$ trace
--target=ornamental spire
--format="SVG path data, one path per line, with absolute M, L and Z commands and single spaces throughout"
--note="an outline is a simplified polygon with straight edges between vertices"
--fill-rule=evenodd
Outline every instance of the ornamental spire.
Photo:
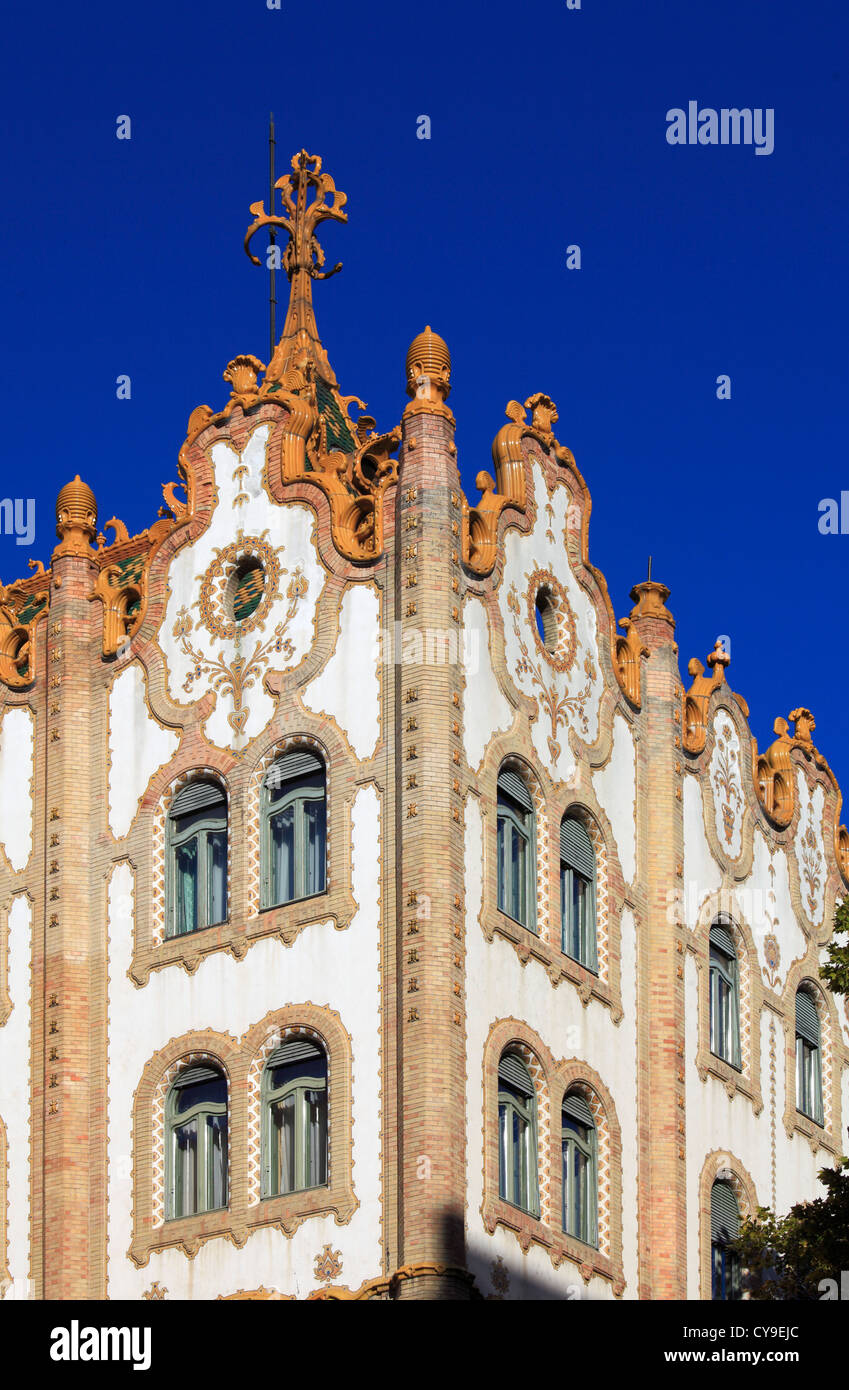
M 254 219 L 247 231 L 244 242 L 246 252 L 253 263 L 260 266 L 261 260 L 248 249 L 252 237 L 261 227 L 280 228 L 288 234 L 288 241 L 278 263 L 285 269 L 290 283 L 289 304 L 283 331 L 265 375 L 265 385 L 281 380 L 287 371 L 296 366 L 302 369 L 310 361 L 317 375 L 333 388 L 338 390 L 338 384 L 318 334 L 312 302 L 311 280 L 328 278 L 341 269 L 341 262 L 324 272 L 325 254 L 315 235 L 315 229 L 324 220 L 347 221 L 347 215 L 343 210 L 348 195 L 336 189 L 332 176 L 322 172 L 322 158 L 302 150 L 291 159 L 292 173 L 281 176 L 273 186 L 280 191 L 283 213 L 276 215 L 273 206 L 267 215 L 262 200 L 250 206 Z

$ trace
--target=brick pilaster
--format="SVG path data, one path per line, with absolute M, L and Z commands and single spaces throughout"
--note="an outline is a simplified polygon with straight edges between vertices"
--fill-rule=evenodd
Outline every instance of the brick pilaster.
M 669 592 L 663 585 L 647 581 L 631 590 L 635 605 L 630 618 L 642 642 L 649 650 L 644 681 L 646 732 L 640 743 L 639 799 L 645 810 L 640 876 L 645 886 L 639 949 L 638 1021 L 640 1169 L 639 1177 L 639 1292 L 642 1299 L 678 1299 L 686 1297 L 686 1203 L 684 1047 L 684 954 L 671 900 L 683 864 L 683 826 L 680 797 L 680 686 L 673 618 L 664 605 Z
M 397 917 L 399 1103 L 403 1138 L 400 1178 L 400 1264 L 464 1266 L 465 1137 L 465 1089 L 463 923 L 463 820 L 459 768 L 461 725 L 460 613 L 462 572 L 459 563 L 460 482 L 455 460 L 453 419 L 446 408 L 414 401 L 405 413 L 398 504 L 395 589 L 401 650 L 395 652 Z M 400 1285 L 400 1297 L 457 1297 L 449 1278 L 421 1288 L 415 1276 Z
M 98 666 L 102 616 L 100 606 L 88 602 L 98 569 L 85 555 L 56 554 L 46 651 L 47 755 L 44 816 L 45 854 L 45 900 L 42 927 L 44 942 L 43 1001 L 44 1036 L 43 1177 L 43 1296 L 50 1299 L 97 1298 L 105 1294 L 105 1132 L 102 1058 L 105 1052 L 102 891 L 97 892 L 91 876 L 92 779 L 95 758 L 102 764 L 102 750 L 92 748 L 92 673 Z

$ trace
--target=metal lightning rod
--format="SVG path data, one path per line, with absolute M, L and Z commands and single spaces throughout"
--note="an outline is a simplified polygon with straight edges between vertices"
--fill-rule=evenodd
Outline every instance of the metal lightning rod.
M 272 360 L 276 344 L 276 281 L 275 256 L 271 255 L 270 262 L 270 336 L 269 362 Z M 270 185 L 269 200 L 269 213 L 274 214 L 275 156 L 275 139 L 273 111 L 269 121 L 269 181 Z M 276 243 L 276 234 L 273 226 L 270 230 L 270 244 L 273 248 Z

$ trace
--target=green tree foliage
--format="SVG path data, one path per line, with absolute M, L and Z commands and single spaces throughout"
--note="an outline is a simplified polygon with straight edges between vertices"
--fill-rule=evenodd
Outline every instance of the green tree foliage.
M 826 1190 L 826 1196 L 794 1205 L 786 1216 L 779 1218 L 767 1208 L 759 1208 L 757 1215 L 744 1221 L 737 1245 L 743 1267 L 749 1271 L 749 1297 L 759 1300 L 816 1300 L 824 1297 L 821 1281 L 832 1280 L 840 1287 L 841 1271 L 849 1270 L 849 1159 L 843 1157 L 834 1168 L 820 1170 L 819 1178 Z M 837 938 L 849 938 L 849 898 L 835 912 L 834 934 L 827 948 L 827 962 L 821 967 L 821 976 L 834 994 L 849 996 L 849 939 L 843 945 Z
M 834 934 L 826 950 L 828 961 L 821 968 L 821 976 L 834 994 L 849 996 L 849 896 L 842 903 L 835 913 L 834 924 Z M 837 936 L 847 937 L 846 943 L 838 944 Z

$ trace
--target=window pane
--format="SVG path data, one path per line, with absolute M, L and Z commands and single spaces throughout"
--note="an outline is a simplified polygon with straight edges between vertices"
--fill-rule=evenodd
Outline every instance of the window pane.
M 293 1191 L 295 1184 L 295 1097 L 294 1093 L 280 1101 L 273 1103 L 271 1107 L 272 1181 L 273 1193 L 284 1193 Z
M 177 1089 L 176 1098 L 176 1108 L 177 1114 L 183 1114 L 192 1109 L 197 1105 L 202 1104 L 210 1106 L 220 1104 L 226 1105 L 227 1097 L 227 1084 L 225 1078 L 222 1076 L 213 1080 L 199 1082 L 193 1085 L 181 1086 Z
M 524 863 L 522 855 L 522 841 L 515 827 L 511 825 L 510 830 L 511 854 L 511 915 L 518 921 L 523 921 L 522 910 L 522 882 Z
M 522 1205 L 524 1165 L 522 1124 L 519 1116 L 514 1110 L 512 1129 L 513 1155 L 513 1189 L 512 1200 L 518 1206 Z
M 575 1145 L 574 1150 L 574 1195 L 573 1210 L 574 1234 L 580 1239 L 586 1241 L 587 1185 L 587 1162 L 586 1157 Z
M 509 1199 L 508 1183 L 509 1179 L 509 1159 L 508 1128 L 510 1109 L 505 1103 L 499 1103 L 499 1194 L 502 1199 Z
M 572 872 L 572 945 L 571 954 L 575 960 L 584 960 L 584 914 L 586 910 L 586 884 L 580 874 Z
M 197 875 L 198 845 L 197 838 L 193 838 L 175 851 L 176 885 L 176 934 L 182 934 L 193 931 L 197 928 Z
M 294 806 L 290 807 L 271 818 L 272 904 L 279 904 L 292 901 L 295 895 L 294 876 L 295 855 L 294 850 Z
M 227 1198 L 227 1116 L 207 1116 L 207 1134 L 209 1171 L 209 1209 L 215 1209 L 226 1206 Z
M 197 1121 L 193 1120 L 182 1126 L 174 1127 L 174 1154 L 175 1176 L 174 1183 L 175 1205 L 174 1214 L 176 1218 L 193 1214 L 197 1211 Z
M 213 832 L 207 836 L 208 864 L 208 925 L 212 925 L 225 921 L 227 914 L 226 892 L 227 886 L 227 839 L 226 832 Z
M 323 892 L 325 887 L 326 841 L 326 802 L 322 801 L 309 801 L 304 804 L 306 825 L 306 850 L 307 858 L 305 895 Z
M 307 1186 L 316 1186 L 327 1182 L 327 1090 L 320 1091 L 307 1091 L 305 1095 L 307 1126 L 307 1165 L 305 1179 Z
M 499 819 L 497 825 L 497 860 L 498 906 L 500 910 L 507 911 L 508 906 L 507 899 L 505 839 L 507 828 L 504 819 Z

